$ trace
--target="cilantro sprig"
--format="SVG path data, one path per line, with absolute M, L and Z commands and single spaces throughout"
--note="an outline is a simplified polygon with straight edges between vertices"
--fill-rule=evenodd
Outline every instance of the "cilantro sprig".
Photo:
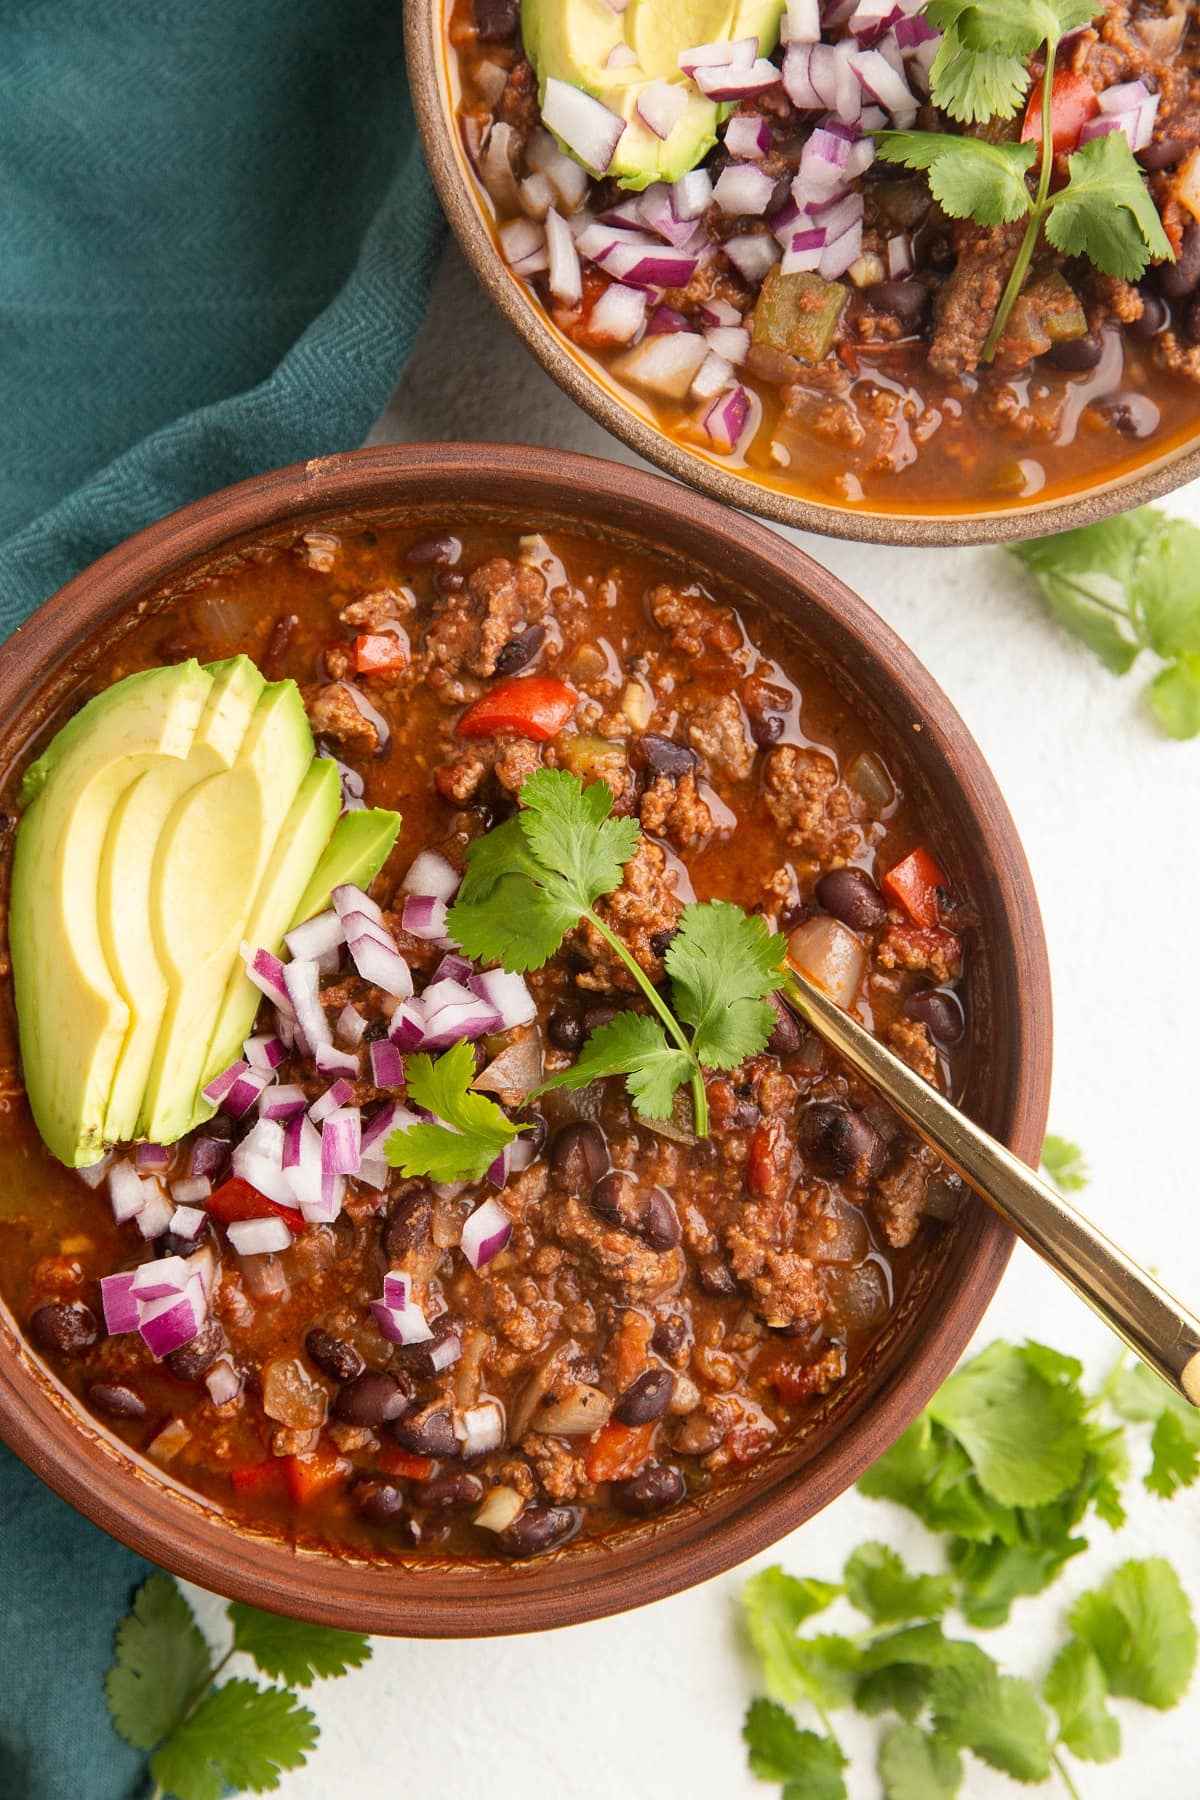
M 1172 1567 L 1159 1556 L 1126 1561 L 1076 1600 L 1068 1617 L 1069 1630 L 1041 1683 L 1008 1673 L 978 1644 L 947 1629 L 952 1608 L 978 1629 L 1002 1624 L 1015 1597 L 1040 1592 L 1087 1543 L 1081 1532 L 1091 1512 L 1113 1527 L 1123 1521 L 1120 1487 L 1129 1466 L 1124 1433 L 1108 1425 L 1111 1410 L 1136 1420 L 1197 1419 L 1148 1369 L 1121 1364 L 1096 1395 L 1084 1391 L 1079 1363 L 1044 1345 L 996 1343 L 955 1372 L 911 1429 L 859 1483 L 861 1493 L 903 1505 L 946 1541 L 945 1569 L 923 1572 L 882 1542 L 863 1543 L 847 1559 L 839 1582 L 795 1577 L 774 1566 L 749 1580 L 742 1594 L 747 1635 L 760 1664 L 766 1695 L 750 1704 L 743 1730 L 752 1772 L 782 1786 L 784 1800 L 845 1800 L 847 1759 L 832 1718 L 847 1707 L 884 1722 L 877 1767 L 886 1800 L 951 1800 L 962 1791 L 971 1756 L 1022 1783 L 1040 1783 L 1057 1771 L 1069 1793 L 1077 1794 L 1067 1760 L 1110 1762 L 1121 1749 L 1121 1727 L 1108 1702 L 1118 1696 L 1161 1711 L 1179 1704 L 1193 1676 L 1198 1644 L 1191 1606 Z M 845 1602 L 861 1617 L 861 1628 L 832 1632 L 823 1614 Z
M 497 1104 L 482 1094 L 470 1092 L 476 1069 L 473 1045 L 462 1041 L 434 1061 L 427 1053 L 409 1057 L 406 1067 L 407 1099 L 436 1115 L 436 1119 L 392 1133 L 384 1144 L 385 1159 L 405 1176 L 427 1175 L 437 1182 L 481 1179 L 496 1158 L 518 1136 L 518 1128 Z
M 1034 579 L 1054 618 L 1089 648 L 1113 674 L 1126 674 L 1144 652 L 1158 658 L 1163 665 L 1149 686 L 1149 705 L 1162 731 L 1183 740 L 1200 736 L 1200 528 L 1148 506 L 1096 524 L 1014 546 L 1012 552 Z
M 115 1730 L 131 1747 L 148 1753 L 156 1800 L 218 1800 L 225 1791 L 262 1793 L 278 1788 L 282 1772 L 301 1766 L 319 1738 L 315 1717 L 292 1690 L 309 1687 L 316 1678 L 340 1675 L 370 1659 L 370 1644 L 364 1636 L 286 1619 L 235 1602 L 226 1610 L 234 1631 L 226 1653 L 216 1661 L 184 1596 L 167 1575 L 155 1572 L 137 1589 L 132 1610 L 117 1628 L 116 1661 L 105 1678 L 106 1699 Z M 263 1675 L 289 1685 L 264 1687 L 242 1676 L 221 1680 L 234 1655 L 247 1655 Z
M 1025 281 L 1040 235 L 1066 256 L 1086 256 L 1102 273 L 1136 282 L 1151 262 L 1175 258 L 1124 131 L 1115 131 L 1092 140 L 1067 156 L 1067 184 L 1051 193 L 1055 56 L 1065 35 L 1089 23 L 1100 9 L 1095 0 L 928 0 L 927 17 L 944 35 L 931 70 L 931 98 L 951 118 L 970 124 L 1013 115 L 1031 84 L 1029 60 L 1040 51 L 1045 62 L 1040 87 L 1040 134 L 1038 142 L 996 142 L 944 132 L 903 131 L 879 133 L 876 150 L 881 159 L 928 172 L 931 192 L 946 214 L 991 226 L 1027 219 L 1025 231 L 981 353 L 984 364 L 992 361 Z M 1037 187 L 1031 196 L 1027 177 L 1038 164 Z

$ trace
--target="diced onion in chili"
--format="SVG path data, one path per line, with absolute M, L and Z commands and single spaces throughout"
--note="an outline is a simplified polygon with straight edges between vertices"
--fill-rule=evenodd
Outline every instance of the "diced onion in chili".
M 353 1047 L 361 1043 L 367 1029 L 367 1021 L 350 1002 L 346 1003 L 335 1022 L 335 1035 L 345 1043 Z
M 490 1490 L 473 1520 L 474 1526 L 496 1533 L 501 1533 L 514 1523 L 524 1510 L 526 1502 L 516 1490 L 501 1483 Z
M 297 1083 L 268 1087 L 259 1098 L 259 1113 L 262 1118 L 280 1121 L 286 1121 L 304 1112 L 308 1103 L 303 1089 Z
M 193 1177 L 214 1177 L 222 1171 L 229 1156 L 229 1144 L 222 1139 L 204 1136 L 193 1140 L 189 1161 L 189 1175 Z
M 192 1341 L 199 1331 L 207 1316 L 207 1300 L 200 1276 L 191 1276 L 183 1294 L 170 1295 L 141 1306 L 138 1330 L 155 1360 L 161 1360 Z
M 408 964 L 395 947 L 383 944 L 373 937 L 361 936 L 350 941 L 350 955 L 360 976 L 366 981 L 401 1000 L 409 998 L 413 992 L 412 974 Z
M 382 1155 L 388 1138 L 395 1132 L 405 1130 L 421 1122 L 417 1114 L 397 1102 L 385 1102 L 362 1125 L 361 1145 L 364 1158 L 370 1152 L 377 1156 Z
M 153 1189 L 147 1196 L 144 1204 L 136 1216 L 138 1229 L 144 1239 L 149 1240 L 162 1236 L 170 1229 L 173 1213 L 173 1206 L 155 1183 L 147 1183 Z
M 579 255 L 574 239 L 567 225 L 557 211 L 551 208 L 545 218 L 546 240 L 549 257 L 548 285 L 553 296 L 565 306 L 572 307 L 578 306 L 582 299 L 582 274 Z
M 714 399 L 705 412 L 701 421 L 702 428 L 714 448 L 725 454 L 731 454 L 737 447 L 747 429 L 751 416 L 750 397 L 746 389 L 739 385 Z
M 341 1049 L 331 1044 L 318 1046 L 314 1059 L 318 1071 L 327 1075 L 343 1075 L 353 1079 L 359 1075 L 361 1064 L 359 1052 Z
M 1160 97 L 1158 93 L 1151 93 L 1142 80 L 1118 84 L 1104 90 L 1098 96 L 1099 116 L 1085 122 L 1081 130 L 1079 141 L 1081 145 L 1117 130 L 1123 131 L 1135 153 L 1146 148 L 1151 143 Z
M 496 1400 L 486 1400 L 476 1405 L 466 1408 L 454 1417 L 455 1432 L 461 1443 L 461 1455 L 469 1458 L 496 1449 L 504 1442 L 505 1420 L 503 1408 Z
M 685 287 L 693 278 L 699 265 L 699 255 L 685 249 L 663 244 L 625 244 L 613 245 L 604 255 L 603 268 L 621 281 L 636 287 Z
M 347 916 L 353 914 L 363 915 L 378 927 L 385 928 L 382 909 L 361 887 L 350 883 L 340 885 L 333 890 L 331 897 L 333 909 L 344 923 Z
M 686 49 L 678 54 L 677 65 L 685 73 L 693 77 L 698 69 L 715 67 L 722 68 L 732 67 L 746 69 L 752 66 L 758 54 L 759 42 L 758 37 L 748 37 L 738 40 L 717 40 Z
M 410 1303 L 402 1308 L 387 1305 L 383 1300 L 370 1301 L 370 1309 L 382 1333 L 390 1342 L 401 1345 L 423 1343 L 432 1339 L 433 1333 L 421 1306 Z
M 800 970 L 827 992 L 836 1003 L 848 1010 L 853 1004 L 860 988 L 866 964 L 866 952 L 859 938 L 846 926 L 832 917 L 822 915 L 803 922 L 790 933 L 788 940 L 790 955 Z
M 278 1252 L 289 1248 L 293 1240 L 291 1231 L 285 1221 L 276 1215 L 265 1218 L 235 1221 L 225 1227 L 230 1242 L 239 1255 L 254 1256 Z
M 659 79 L 648 83 L 639 90 L 635 107 L 641 119 L 651 132 L 661 140 L 668 139 L 688 107 L 687 93 L 679 83 Z
M 850 64 L 864 92 L 895 117 L 916 111 L 917 101 L 905 80 L 878 49 L 855 51 L 850 58 Z
M 204 1228 L 208 1215 L 197 1203 L 208 1198 L 212 1190 L 212 1183 L 206 1178 L 191 1178 L 172 1183 L 171 1194 L 175 1207 L 171 1224 L 172 1237 L 186 1241 L 194 1240 Z
M 394 1044 L 387 1039 L 372 1041 L 369 1048 L 372 1081 L 377 1088 L 400 1086 L 404 1078 L 404 1063 L 400 1052 Z
M 677 248 L 688 247 L 697 228 L 695 220 L 691 217 L 681 218 L 675 209 L 674 188 L 663 182 L 655 182 L 639 196 L 637 204 L 637 217 L 656 235 Z
M 725 212 L 732 215 L 761 215 L 766 209 L 775 190 L 775 178 L 752 162 L 729 163 L 723 170 L 714 185 L 713 197 L 716 204 Z
M 837 97 L 837 62 L 833 46 L 819 43 L 789 45 L 783 64 L 782 79 L 786 94 L 799 111 L 812 111 L 834 107 Z
M 750 331 L 743 327 L 724 326 L 711 328 L 704 334 L 712 350 L 729 364 L 736 366 L 745 361 L 750 349 Z
M 764 159 L 772 147 L 772 135 L 767 119 L 758 116 L 738 114 L 729 120 L 724 133 L 725 148 L 732 157 L 754 162 Z
M 361 1114 L 357 1107 L 347 1106 L 336 1109 L 323 1120 L 321 1127 L 323 1175 L 352 1175 L 356 1173 L 361 1157 Z
M 178 1295 L 184 1291 L 192 1272 L 185 1257 L 177 1254 L 155 1259 L 141 1265 L 133 1273 L 132 1293 L 141 1302 L 148 1302 L 169 1295 Z
M 541 110 L 543 121 L 595 175 L 602 176 L 607 172 L 625 127 L 625 120 L 592 96 L 552 76 L 545 81 Z
M 500 226 L 498 233 L 504 258 L 514 273 L 526 277 L 546 270 L 549 260 L 544 230 L 539 223 L 526 217 L 513 217 Z
M 605 67 L 609 69 L 618 69 L 636 66 L 638 61 L 637 54 L 631 45 L 625 42 L 619 42 L 610 51 L 605 62 Z
M 708 98 L 721 102 L 745 99 L 766 91 L 779 84 L 781 77 L 780 69 L 766 59 L 760 59 L 747 68 L 735 66 L 715 67 L 704 67 L 697 70 L 693 78 L 700 89 Z
M 702 168 L 686 173 L 672 184 L 672 210 L 679 221 L 699 220 L 712 202 L 712 180 L 708 172 Z
M 496 1199 L 488 1198 L 469 1217 L 463 1227 L 460 1246 L 472 1268 L 477 1271 L 483 1268 L 507 1245 L 512 1233 L 512 1219 Z
M 120 1161 L 113 1163 L 108 1173 L 108 1191 L 114 1217 L 117 1223 L 122 1223 L 135 1216 L 141 1211 L 146 1201 L 148 1184 L 143 1183 L 130 1161 Z
M 697 399 L 708 400 L 728 389 L 734 378 L 733 368 L 723 357 L 710 350 L 692 382 L 691 393 Z
M 782 28 L 782 37 L 787 44 L 820 41 L 822 29 L 821 12 L 819 0 L 788 0 Z
M 446 938 L 448 908 L 445 901 L 428 894 L 410 894 L 405 901 L 402 917 L 402 929 L 411 936 L 424 941 L 440 942 Z
M 242 1378 L 228 1357 L 222 1356 L 217 1359 L 205 1373 L 204 1380 L 212 1404 L 218 1407 L 226 1405 L 237 1399 L 242 1390 Z
M 691 331 L 646 338 L 621 360 L 618 372 L 637 385 L 681 400 L 689 389 L 692 379 L 709 349 L 702 335 Z
M 424 1037 L 425 1013 L 419 999 L 411 998 L 401 1002 L 392 1013 L 388 1033 L 389 1039 L 403 1055 L 420 1047 Z
M 780 248 L 772 237 L 764 234 L 745 234 L 726 240 L 722 247 L 726 255 L 746 281 L 752 284 L 760 282 L 780 258 Z
M 135 1166 L 139 1171 L 150 1172 L 163 1172 L 170 1166 L 171 1153 L 168 1147 L 154 1143 L 142 1142 L 134 1146 L 134 1158 Z
M 390 1270 L 385 1273 L 383 1287 L 383 1300 L 386 1305 L 402 1309 L 408 1306 L 412 1299 L 412 1276 L 405 1270 Z
M 532 168 L 546 175 L 568 212 L 574 212 L 582 205 L 587 195 L 589 183 L 587 173 L 576 161 L 560 149 L 549 132 L 540 129 L 534 135 L 527 148 L 526 159 Z
M 345 941 L 345 934 L 339 914 L 331 907 L 307 920 L 287 933 L 284 940 L 291 955 L 297 958 L 318 958 L 325 953 L 337 950 Z
M 496 120 L 491 126 L 478 158 L 479 173 L 490 195 L 503 210 L 514 210 L 518 203 L 518 192 L 514 166 L 517 144 L 513 127 L 504 121 Z
M 102 1277 L 100 1281 L 102 1309 L 107 1331 L 111 1336 L 138 1329 L 140 1310 L 138 1300 L 133 1291 L 133 1284 L 137 1271 L 127 1271 Z
M 638 335 L 644 321 L 647 299 L 645 291 L 618 283 L 614 283 L 605 289 L 592 307 L 588 322 L 589 336 L 594 340 L 626 344 Z
M 354 1090 L 350 1083 L 344 1079 L 338 1079 L 326 1092 L 313 1101 L 308 1110 L 308 1116 L 314 1124 L 319 1124 L 333 1111 L 351 1102 Z
M 294 959 L 283 968 L 283 979 L 291 1007 L 310 1054 L 321 1044 L 331 1042 L 329 1026 L 320 1002 L 320 971 L 315 959 Z
M 95 1162 L 87 1166 L 77 1168 L 76 1172 L 88 1188 L 97 1189 L 104 1184 L 108 1170 L 113 1158 L 113 1151 L 108 1151 Z
M 501 1028 L 506 1030 L 532 1023 L 537 1013 L 536 1003 L 523 977 L 498 968 L 474 974 L 469 978 L 470 989 L 493 1009 L 498 1016 Z
M 267 1199 L 281 1205 L 291 1205 L 293 1198 L 290 1185 L 283 1166 L 284 1128 L 278 1120 L 261 1118 L 250 1132 L 234 1148 L 231 1160 L 233 1173 L 248 1183 Z
M 554 206 L 557 196 L 554 188 L 547 176 L 538 170 L 519 183 L 519 195 L 521 208 L 529 217 L 543 221 Z
M 275 1034 L 264 1034 L 246 1039 L 243 1048 L 243 1055 L 250 1067 L 270 1071 L 278 1068 L 285 1058 L 286 1052 L 281 1039 Z
M 423 1048 L 442 1048 L 465 1039 L 469 1041 L 501 1028 L 497 1011 L 489 1001 L 454 981 L 442 981 L 430 985 L 422 997 L 425 1018 L 423 1036 Z

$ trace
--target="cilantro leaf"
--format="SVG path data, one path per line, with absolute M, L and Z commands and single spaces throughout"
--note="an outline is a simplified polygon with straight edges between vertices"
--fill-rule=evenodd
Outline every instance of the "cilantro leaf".
M 1076 1635 L 1095 1653 L 1113 1695 L 1133 1698 L 1162 1711 L 1176 1705 L 1189 1687 L 1196 1659 L 1197 1635 L 1190 1604 L 1171 1565 L 1161 1558 L 1127 1561 L 1096 1589 L 1079 1597 L 1070 1613 L 1069 1622 Z
M 957 1749 L 940 1737 L 934 1736 L 909 1723 L 891 1731 L 881 1743 L 878 1766 L 886 1800 L 951 1800 L 959 1792 L 962 1776 L 962 1763 Z
M 835 1584 L 791 1576 L 774 1564 L 749 1579 L 742 1590 L 742 1602 L 748 1634 L 761 1663 L 768 1692 L 778 1700 L 791 1703 L 800 1698 L 807 1691 L 796 1670 L 793 1655 L 799 1626 L 828 1607 L 842 1590 Z
M 784 1800 L 845 1800 L 846 1791 L 841 1771 L 846 1761 L 834 1740 L 800 1728 L 782 1706 L 761 1697 L 750 1703 L 742 1729 L 752 1772 L 762 1780 L 784 1783 Z
M 1041 1166 L 1052 1182 L 1064 1193 L 1083 1190 L 1088 1185 L 1089 1175 L 1082 1151 L 1079 1146 L 1057 1135 L 1047 1134 L 1043 1144 L 1041 1159 Z
M 1200 654 L 1183 654 L 1155 678 L 1150 689 L 1150 703 L 1158 723 L 1169 736 L 1181 740 L 1193 739 L 1200 734 Z
M 1058 1498 L 1079 1478 L 1087 1442 L 1082 1420 L 1084 1402 L 1078 1386 L 1064 1380 L 1051 1380 L 1021 1348 L 996 1342 L 949 1378 L 928 1407 L 930 1417 L 950 1431 L 968 1453 L 983 1491 L 1005 1506 L 1035 1506 Z
M 362 1666 L 371 1656 L 371 1645 L 366 1635 L 321 1626 L 266 1612 L 234 1601 L 227 1610 L 234 1629 L 234 1648 L 249 1655 L 263 1674 L 284 1681 L 293 1688 L 308 1688 L 316 1678 L 344 1675 L 350 1668 Z
M 586 786 L 569 771 L 538 769 L 525 782 L 520 791 L 521 809 L 516 819 L 541 870 L 543 883 L 583 913 L 600 896 L 621 885 L 623 867 L 636 853 L 641 829 L 633 818 L 610 818 L 615 796 L 605 782 L 598 781 Z
M 1043 1689 L 1045 1698 L 1059 1718 L 1059 1741 L 1082 1760 L 1105 1762 L 1113 1760 L 1120 1751 L 1120 1725 L 1107 1706 L 1108 1691 L 1102 1667 L 1093 1652 L 1076 1637 L 1063 1646 L 1047 1673 Z
M 425 1175 L 442 1182 L 479 1179 L 508 1144 L 518 1135 L 518 1129 L 499 1106 L 482 1094 L 469 1091 L 476 1072 L 473 1045 L 461 1041 L 436 1060 L 422 1053 L 409 1058 L 405 1067 L 408 1100 L 436 1114 L 439 1123 L 422 1123 L 390 1134 L 383 1147 L 387 1162 L 407 1176 Z
M 801 1693 L 822 1710 L 832 1711 L 851 1702 L 862 1669 L 862 1653 L 859 1646 L 850 1638 L 835 1633 L 821 1633 L 796 1638 L 791 1648 L 791 1666 Z
M 935 1727 L 950 1743 L 969 1750 L 991 1766 L 1025 1782 L 1046 1780 L 1051 1766 L 1046 1716 L 1029 1681 L 1000 1674 L 993 1660 L 975 1646 L 959 1645 L 960 1651 L 975 1650 L 975 1656 L 959 1655 L 953 1662 L 938 1668 L 934 1677 L 932 1699 Z
M 949 1576 L 910 1572 L 899 1555 L 883 1543 L 869 1542 L 858 1547 L 847 1561 L 843 1574 L 847 1596 L 856 1607 L 878 1624 L 934 1617 L 944 1612 L 953 1599 L 954 1585 Z
M 1143 1481 L 1147 1489 L 1162 1498 L 1171 1498 L 1175 1492 L 1194 1483 L 1200 1470 L 1200 1422 L 1194 1414 L 1187 1416 L 1167 1407 L 1156 1421 L 1151 1439 L 1152 1464 Z
M 730 902 L 716 901 L 686 906 L 665 957 L 676 1014 L 693 1029 L 693 1054 L 704 1067 L 731 1069 L 763 1048 L 775 1025 L 776 1011 L 766 998 L 782 983 L 785 940 L 769 931 L 761 918 L 749 915 Z
M 303 1765 L 318 1736 L 315 1718 L 288 1690 L 260 1688 L 251 1681 L 236 1678 L 209 1692 L 193 1714 L 182 1722 L 151 1759 L 150 1768 L 156 1782 L 176 1800 L 219 1800 L 227 1787 L 239 1792 L 261 1793 L 278 1788 L 281 1772 Z
M 952 1532 L 969 1539 L 985 1541 L 1000 1533 L 1011 1537 L 1015 1529 L 1013 1509 L 1000 1505 L 985 1494 L 975 1477 L 968 1454 L 941 1426 L 935 1426 L 927 1411 L 858 1482 L 859 1491 L 868 1497 L 890 1500 L 913 1511 L 933 1531 Z
M 158 1571 L 147 1578 L 136 1592 L 131 1613 L 121 1622 L 116 1635 L 116 1663 L 108 1671 L 105 1682 L 106 1699 L 113 1723 L 120 1736 L 136 1749 L 150 1750 L 175 1730 L 187 1708 L 212 1673 L 211 1655 L 187 1602 L 170 1577 Z
M 894 1712 L 908 1722 L 915 1721 L 927 1705 L 932 1683 L 932 1670 L 916 1664 L 897 1663 L 880 1669 L 868 1671 L 859 1681 L 854 1694 L 855 1707 L 866 1716 L 877 1716 L 886 1712 Z
M 960 21 L 968 0 L 931 0 L 925 11 L 930 23 L 942 29 L 943 37 L 930 71 L 931 96 L 938 107 L 960 122 L 980 124 L 994 117 L 1009 117 L 1017 110 L 1031 82 L 1025 54 L 970 48 L 960 33 Z
M 625 1075 L 627 1087 L 640 1113 L 646 1118 L 670 1118 L 677 1088 L 690 1078 L 695 1064 L 685 1051 L 668 1044 L 662 1027 L 655 1019 L 627 1010 L 589 1034 L 574 1064 L 545 1082 L 541 1091 L 559 1087 L 575 1090 L 612 1075 Z
M 1022 219 L 1032 206 L 1025 176 L 1038 158 L 1037 144 L 990 143 L 982 139 L 944 133 L 911 131 L 881 132 L 877 137 L 877 153 L 882 160 L 929 171 L 930 190 L 945 212 L 956 218 L 971 217 L 981 224 L 993 226 Z
M 1049 199 L 1044 229 L 1048 241 L 1068 256 L 1085 255 L 1104 273 L 1131 282 L 1138 280 L 1152 261 L 1174 261 L 1174 254 L 1124 131 L 1116 131 L 1090 141 L 1068 157 L 1069 182 Z
M 1167 517 L 1145 507 L 1155 529 L 1148 529 L 1131 573 L 1132 596 L 1150 646 L 1162 658 L 1200 654 L 1200 529 L 1188 521 Z
M 1087 25 L 1102 8 L 1101 0 L 1025 0 L 1017 7 L 1012 0 L 968 0 L 956 6 L 956 27 L 967 47 L 977 52 L 993 49 L 1029 58 L 1043 43 L 1056 44 L 1068 33 Z

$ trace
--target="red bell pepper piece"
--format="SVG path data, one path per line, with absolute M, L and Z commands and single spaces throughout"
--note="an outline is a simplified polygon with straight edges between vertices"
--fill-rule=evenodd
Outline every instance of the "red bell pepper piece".
M 319 1447 L 314 1453 L 303 1455 L 291 1455 L 282 1459 L 289 1493 L 296 1506 L 307 1506 L 332 1487 L 341 1484 L 348 1476 L 351 1469 L 350 1461 L 327 1447 Z
M 949 893 L 949 880 L 925 846 L 919 846 L 882 876 L 881 885 L 890 898 L 903 907 L 917 925 L 936 928 L 940 920 L 939 893 Z
M 383 1473 L 393 1476 L 421 1481 L 426 1480 L 432 1475 L 435 1465 L 431 1457 L 405 1451 L 399 1447 L 385 1446 L 377 1453 L 376 1464 Z
M 227 1179 L 205 1202 L 205 1207 L 210 1214 L 224 1224 L 246 1220 L 276 1216 L 284 1219 L 294 1234 L 304 1229 L 305 1221 L 300 1211 L 268 1199 L 241 1177 L 234 1176 Z
M 633 1427 L 626 1426 L 616 1421 L 611 1421 L 600 1429 L 588 1445 L 585 1455 L 585 1468 L 588 1479 L 595 1482 L 630 1478 L 638 1473 L 650 1457 L 656 1421 Z
M 461 717 L 456 728 L 457 736 L 471 738 L 510 735 L 541 741 L 554 737 L 574 711 L 577 695 L 570 687 L 554 678 L 534 675 L 503 681 L 476 700 Z
M 282 1494 L 284 1482 L 284 1471 L 278 1458 L 270 1457 L 260 1462 L 231 1469 L 230 1478 L 234 1488 L 240 1495 L 265 1495 L 277 1492 Z
M 1099 101 L 1093 85 L 1084 75 L 1068 69 L 1055 69 L 1051 90 L 1051 123 L 1053 151 L 1056 156 L 1070 153 L 1078 147 L 1083 126 L 1099 113 Z M 1029 99 L 1021 133 L 1021 142 L 1040 142 L 1042 134 L 1042 82 L 1037 82 Z
M 403 641 L 392 633 L 358 635 L 355 641 L 355 655 L 356 671 L 360 674 L 376 674 L 398 672 L 406 669 L 408 658 Z

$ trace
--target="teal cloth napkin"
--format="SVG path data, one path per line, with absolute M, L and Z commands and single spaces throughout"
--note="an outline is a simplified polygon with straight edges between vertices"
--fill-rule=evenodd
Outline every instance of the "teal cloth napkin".
M 358 445 L 387 402 L 424 311 L 441 224 L 417 143 L 403 70 L 401 0 L 119 0 L 11 0 L 4 10 L 0 82 L 0 640 L 71 574 L 130 533 L 205 492 L 277 465 Z M 0 1795 L 9 1800 L 127 1800 L 142 1784 L 141 1760 L 111 1733 L 101 1691 L 115 1627 L 146 1565 L 78 1517 L 0 1447 Z

